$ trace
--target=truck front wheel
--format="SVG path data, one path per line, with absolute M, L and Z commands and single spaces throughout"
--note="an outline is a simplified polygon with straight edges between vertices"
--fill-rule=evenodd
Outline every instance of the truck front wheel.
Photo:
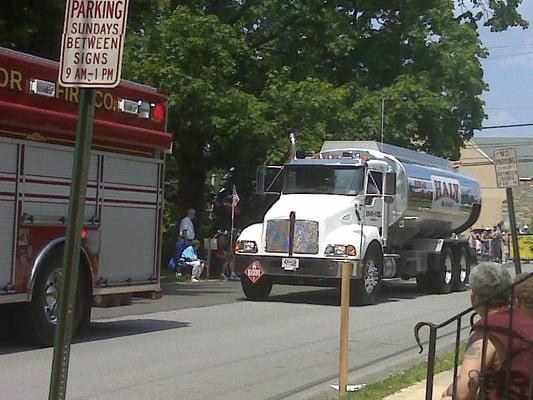
M 364 259 L 362 278 L 355 280 L 351 282 L 351 303 L 355 305 L 370 305 L 375 303 L 376 294 L 378 290 L 383 262 L 382 252 L 378 244 L 372 244 L 368 249 Z
M 62 268 L 63 258 L 61 253 L 50 258 L 38 274 L 36 280 L 32 296 L 32 300 L 28 307 L 29 336 L 37 344 L 45 346 L 53 346 L 55 333 L 59 315 L 59 299 L 62 294 L 62 288 L 63 272 Z M 88 294 L 88 283 L 84 271 L 80 268 L 74 319 L 74 333 L 78 330 L 90 313 L 91 304 Z
M 253 300 L 262 300 L 266 299 L 269 295 L 271 291 L 273 285 L 271 281 L 268 276 L 262 276 L 255 284 L 244 274 L 242 274 L 241 279 L 241 285 L 244 293 L 247 298 Z

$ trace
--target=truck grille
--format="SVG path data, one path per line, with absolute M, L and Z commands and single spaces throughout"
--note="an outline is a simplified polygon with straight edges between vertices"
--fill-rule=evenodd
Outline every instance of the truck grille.
M 318 222 L 305 220 L 295 220 L 295 226 L 294 245 L 293 252 L 300 254 L 318 254 L 318 241 L 319 237 Z M 266 249 L 268 252 L 283 253 L 288 253 L 289 247 L 289 219 L 280 219 L 278 220 L 271 220 L 267 222 L 266 239 Z

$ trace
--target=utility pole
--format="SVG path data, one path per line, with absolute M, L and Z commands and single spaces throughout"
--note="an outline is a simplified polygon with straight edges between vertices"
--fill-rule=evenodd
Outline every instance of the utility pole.
M 381 144 L 383 144 L 384 138 L 384 117 L 385 101 L 388 100 L 384 97 L 383 96 L 381 103 Z

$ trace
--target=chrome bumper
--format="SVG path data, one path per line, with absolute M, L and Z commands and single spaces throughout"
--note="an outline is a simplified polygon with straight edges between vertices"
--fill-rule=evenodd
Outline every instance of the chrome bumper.
M 293 257 L 299 259 L 299 268 L 293 271 L 284 270 L 281 265 L 282 256 L 265 256 L 250 254 L 244 255 L 240 254 L 235 256 L 235 264 L 236 272 L 241 273 L 253 263 L 258 262 L 261 266 L 265 274 L 271 276 L 276 282 L 281 278 L 296 278 L 323 279 L 341 279 L 342 260 L 319 258 Z M 357 278 L 362 276 L 361 268 L 357 264 L 357 260 L 351 260 L 352 265 L 354 266 L 353 277 Z

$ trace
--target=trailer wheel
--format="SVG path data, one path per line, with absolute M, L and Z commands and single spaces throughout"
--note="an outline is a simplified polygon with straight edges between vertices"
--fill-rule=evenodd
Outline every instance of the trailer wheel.
M 435 292 L 439 294 L 445 294 L 450 293 L 453 287 L 454 267 L 454 255 L 450 246 L 444 247 L 438 260 L 437 270 L 434 271 L 435 277 Z
M 29 334 L 31 339 L 37 344 L 45 346 L 54 346 L 55 329 L 57 325 L 59 308 L 59 298 L 61 295 L 61 288 L 63 276 L 62 266 L 63 260 L 62 254 L 58 254 L 50 258 L 38 273 L 33 291 L 32 300 L 29 304 L 28 313 Z M 88 324 L 87 318 L 90 318 L 90 311 L 91 307 L 88 288 L 88 281 L 85 277 L 85 273 L 81 267 L 80 269 L 77 293 L 77 299 L 75 307 L 74 326 L 73 332 L 76 333 L 82 324 Z
M 352 280 L 351 285 L 351 303 L 354 305 L 370 305 L 375 303 L 375 299 L 379 286 L 383 262 L 383 258 L 380 246 L 374 243 L 369 246 L 364 259 L 364 263 L 362 279 Z
M 271 291 L 273 284 L 271 280 L 268 276 L 263 276 L 258 282 L 254 283 L 244 274 L 242 274 L 241 279 L 241 285 L 244 293 L 247 298 L 251 300 L 262 300 L 266 299 L 269 295 Z
M 417 274 L 416 279 L 417 287 L 419 292 L 425 294 L 430 294 L 434 292 L 435 291 L 434 284 L 434 279 L 435 279 L 433 275 L 429 270 L 427 273 L 418 275 Z
M 470 255 L 466 246 L 456 246 L 454 269 L 454 276 L 453 289 L 457 291 L 461 291 L 465 290 L 468 282 L 470 271 L 471 266 L 470 261 Z
M 444 294 L 452 292 L 453 285 L 455 260 L 453 250 L 448 246 L 442 248 L 443 249 L 440 255 L 434 258 L 433 265 L 433 269 L 429 269 L 425 274 L 421 274 L 416 276 L 418 290 L 422 293 L 429 294 L 435 293 L 438 294 Z

